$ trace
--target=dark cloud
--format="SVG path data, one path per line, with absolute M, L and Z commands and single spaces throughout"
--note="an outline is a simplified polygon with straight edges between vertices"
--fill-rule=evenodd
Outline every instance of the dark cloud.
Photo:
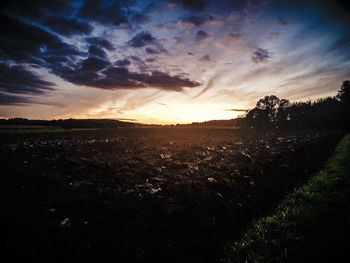
M 178 75 L 171 75 L 158 71 L 153 71 L 150 73 L 144 73 L 132 72 L 126 67 L 131 63 L 128 59 L 120 60 L 113 64 L 117 66 L 112 66 L 108 60 L 94 56 L 82 61 L 78 65 L 68 66 L 62 63 L 57 64 L 51 69 L 53 73 L 70 82 L 75 84 L 110 90 L 124 88 L 140 88 L 149 87 L 158 88 L 166 90 L 175 90 L 179 91 L 185 87 L 195 87 L 200 85 L 199 83 Z M 146 71 L 148 70 L 143 61 L 136 57 L 130 57 Z
M 104 74 L 104 78 L 100 79 L 94 81 L 93 85 L 96 87 L 114 90 L 112 89 L 129 88 L 139 88 L 146 87 L 146 84 L 140 82 L 134 78 L 135 73 L 130 72 L 127 67 L 111 67 L 101 72 Z
M 141 72 L 147 72 L 149 70 L 146 64 L 143 60 L 136 56 L 129 56 L 131 57 L 127 57 L 132 61 L 135 66 L 137 66 L 138 70 Z
M 110 67 L 108 63 L 98 62 L 100 63 L 98 67 L 93 65 L 99 63 L 89 63 L 89 66 L 85 66 L 86 61 L 85 60 L 79 68 L 71 68 L 66 66 L 62 66 L 55 69 L 55 74 L 60 76 L 64 79 L 78 85 L 83 85 L 97 88 L 114 90 L 112 89 L 129 88 L 138 88 L 149 87 L 158 88 L 166 90 L 175 90 L 179 91 L 185 87 L 195 87 L 200 85 L 199 83 L 175 74 L 174 76 L 158 71 L 153 71 L 149 74 L 145 73 L 130 72 L 128 68 L 121 66 L 116 67 L 111 65 Z M 105 68 L 101 70 L 104 66 Z
M 196 87 L 200 85 L 200 83 L 191 80 L 187 78 L 183 78 L 180 76 L 176 75 L 172 76 L 166 73 L 158 71 L 154 71 L 150 73 L 152 74 L 135 74 L 133 77 L 134 79 L 143 83 L 151 87 L 161 88 L 167 90 L 172 90 L 179 91 L 183 89 L 181 88 L 188 87 Z
M 106 77 L 100 71 L 104 71 L 113 65 L 105 58 L 105 54 L 103 50 L 98 48 L 94 46 L 90 46 L 89 51 L 89 56 L 85 59 L 82 60 L 77 63 L 67 65 L 67 63 L 56 63 L 55 65 L 51 65 L 50 72 L 74 84 L 100 88 L 100 87 L 104 88 L 104 86 L 99 85 L 98 81 Z
M 129 1 L 109 1 L 109 2 L 102 0 L 85 0 L 81 9 L 78 15 L 83 18 L 90 20 L 96 21 L 100 23 L 105 24 L 119 25 L 123 23 L 127 22 L 127 11 L 125 10 L 128 6 L 130 4 Z
M 263 63 L 268 61 L 271 57 L 270 52 L 268 50 L 260 48 L 257 48 L 253 53 L 252 57 L 252 61 L 255 63 Z
M 180 37 L 176 36 L 175 35 L 174 40 L 176 40 L 176 43 L 179 44 L 184 42 L 184 39 Z
M 205 62 L 207 62 L 211 60 L 210 55 L 206 54 L 208 55 L 204 55 L 204 56 L 200 58 L 200 61 Z
M 151 63 L 156 61 L 157 60 L 153 58 L 149 58 L 144 61 Z
M 229 36 L 231 39 L 242 39 L 242 35 L 239 33 L 230 33 Z
M 87 66 L 83 67 L 84 62 L 82 62 L 80 66 L 70 66 L 63 64 L 58 64 L 51 68 L 51 72 L 56 75 L 67 81 L 68 81 L 74 84 L 94 87 L 94 81 L 99 78 L 99 75 L 97 71 L 94 71 L 92 67 Z
M 145 49 L 146 52 L 150 54 L 156 54 L 167 53 L 167 50 L 162 47 L 152 48 L 149 47 Z
M 150 17 L 148 15 L 139 13 L 140 14 L 136 14 L 131 17 L 129 22 L 131 22 L 133 24 L 143 24 L 151 21 Z
M 188 55 L 193 56 L 195 55 L 191 52 L 187 52 Z
M 209 34 L 206 32 L 202 30 L 198 30 L 200 31 L 197 31 L 196 35 L 196 39 L 197 41 L 201 41 L 209 37 Z
M 130 56 L 131 59 L 137 62 L 142 62 L 142 61 L 139 57 L 135 56 Z
M 119 60 L 114 63 L 116 66 L 123 67 L 129 66 L 131 63 L 129 59 L 122 59 L 124 60 Z
M 99 47 L 94 45 L 90 45 L 88 52 L 90 56 L 93 56 L 102 58 L 106 58 L 107 56 L 106 52 L 102 49 Z
M 213 21 L 214 19 L 215 18 L 211 15 L 191 15 L 193 16 L 184 17 L 179 20 L 180 22 L 192 24 L 196 26 L 199 26 L 207 22 L 208 21 Z
M 45 58 L 45 62 L 47 63 L 46 66 L 54 65 L 57 64 L 62 63 L 66 63 L 67 61 L 67 57 L 63 56 L 59 56 L 51 55 L 49 57 Z
M 88 58 L 82 62 L 80 71 L 81 70 L 84 71 L 97 71 L 104 69 L 110 65 L 110 62 L 101 59 L 96 57 L 90 57 Z M 87 73 L 89 72 L 85 72 Z
M 203 9 L 206 5 L 208 1 L 206 0 L 174 0 L 174 1 L 182 4 L 183 6 L 183 7 L 194 10 L 199 10 Z
M 129 45 L 135 48 L 143 47 L 147 45 L 155 42 L 156 40 L 150 33 L 146 31 L 143 31 L 139 33 L 130 40 L 128 42 Z
M 150 54 L 159 54 L 158 50 L 157 50 L 153 48 L 146 48 L 145 51 Z
M 131 56 L 129 57 L 128 57 L 132 62 L 139 70 L 140 71 L 146 72 L 148 71 L 148 67 L 147 67 L 145 62 L 137 56 Z
M 51 1 L 45 0 L 14 0 L 8 1 L 9 3 L 5 8 L 8 13 L 22 17 L 31 19 L 36 20 L 42 19 L 48 12 L 53 13 L 70 14 L 75 10 L 76 6 L 76 2 L 67 0 L 49 0 Z
M 19 105 L 35 103 L 31 98 L 16 96 L 5 94 L 0 92 L 0 105 Z
M 60 17 L 51 17 L 47 19 L 46 19 L 44 23 L 46 25 L 52 29 L 54 31 L 62 35 L 69 36 L 76 34 L 89 34 L 91 33 L 93 29 L 88 23 L 84 22 L 78 21 L 75 19 Z
M 13 66 L 11 67 L 5 64 L 0 63 L 0 91 L 8 93 L 21 94 L 42 94 L 46 91 L 52 90 L 54 84 L 50 82 L 42 80 L 36 75 L 20 66 Z
M 52 61 L 52 55 L 57 59 L 64 59 L 72 58 L 72 56 L 81 55 L 81 52 L 76 49 L 76 48 L 61 41 L 60 38 L 36 26 L 23 23 L 19 20 L 5 15 L 0 15 L 0 24 L 5 26 L 0 27 L 0 50 L 1 48 L 0 58 L 5 59 L 10 59 L 19 62 L 39 64 L 44 64 L 47 59 Z
M 86 38 L 87 43 L 97 46 L 105 48 L 110 51 L 114 50 L 114 48 L 112 44 L 105 39 L 97 37 L 88 37 L 90 38 Z

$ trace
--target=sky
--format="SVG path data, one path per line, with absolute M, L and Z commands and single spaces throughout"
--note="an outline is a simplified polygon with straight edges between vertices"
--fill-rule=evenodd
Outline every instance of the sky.
M 215 0 L 170 0 L 166 1 L 146 0 L 52 0 L 12 0 L 0 5 L 0 116 L 5 118 L 22 117 L 33 119 L 91 118 L 108 118 L 158 124 L 187 123 L 218 119 L 232 119 L 243 113 L 232 109 L 253 109 L 257 101 L 266 95 L 273 95 L 292 101 L 314 100 L 321 97 L 334 96 L 344 80 L 350 79 L 350 9 L 346 1 L 328 0 L 293 1 L 239 0 L 233 1 Z

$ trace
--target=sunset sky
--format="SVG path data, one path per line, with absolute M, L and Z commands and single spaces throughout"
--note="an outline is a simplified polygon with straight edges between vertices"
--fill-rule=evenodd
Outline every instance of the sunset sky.
M 217 119 L 231 119 L 242 113 L 231 110 L 253 108 L 259 98 L 271 94 L 294 101 L 313 99 L 335 95 L 343 80 L 350 79 L 350 8 L 341 1 L 287 1 L 240 0 L 234 1 L 212 0 L 127 1 L 82 0 L 74 1 L 9 1 L 0 8 L 0 117 L 22 117 L 34 119 L 85 118 L 105 118 L 128 119 L 144 123 L 184 123 Z

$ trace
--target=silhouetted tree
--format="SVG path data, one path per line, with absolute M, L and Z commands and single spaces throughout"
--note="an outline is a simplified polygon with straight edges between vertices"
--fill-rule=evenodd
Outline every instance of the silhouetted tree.
M 338 92 L 337 96 L 336 96 L 341 102 L 349 105 L 350 101 L 350 81 L 348 80 L 345 81 L 344 80 L 340 90 Z
M 342 116 L 345 121 L 345 123 L 344 123 L 347 129 L 350 129 L 350 81 L 348 80 L 347 80 L 343 82 L 343 83 L 340 90 L 339 90 L 337 95 L 336 98 L 340 101 L 342 110 Z
M 250 127 L 269 128 L 277 126 L 280 118 L 287 118 L 286 112 L 285 110 L 289 107 L 290 103 L 287 99 L 280 99 L 274 95 L 269 95 L 271 96 L 266 96 L 258 101 L 255 108 L 248 113 L 246 117 Z
M 241 127 L 260 128 L 314 128 L 350 128 L 350 80 L 345 80 L 342 85 L 336 96 L 319 99 L 313 102 L 310 101 L 290 103 L 287 99 L 280 99 L 274 95 L 266 96 L 258 101 L 255 108 L 248 112 L 245 118 L 241 123 Z

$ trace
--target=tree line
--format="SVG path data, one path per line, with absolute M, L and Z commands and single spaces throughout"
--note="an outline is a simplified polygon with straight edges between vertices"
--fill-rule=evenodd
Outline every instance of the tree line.
M 315 128 L 332 129 L 350 129 L 350 80 L 345 80 L 342 84 L 341 88 L 338 92 L 336 96 L 319 99 L 313 102 L 309 101 L 303 102 L 297 102 L 291 103 L 289 100 L 281 99 L 274 95 L 266 96 L 258 101 L 255 108 L 249 111 L 246 116 L 240 119 L 239 123 L 241 128 L 278 129 L 286 129 L 290 128 L 303 129 Z
M 67 129 L 78 128 L 106 128 L 129 127 L 134 127 L 141 124 L 109 119 L 75 119 L 43 120 L 31 120 L 24 118 L 12 118 L 8 119 L 0 119 L 0 125 L 30 125 L 49 126 L 53 126 L 62 127 Z

